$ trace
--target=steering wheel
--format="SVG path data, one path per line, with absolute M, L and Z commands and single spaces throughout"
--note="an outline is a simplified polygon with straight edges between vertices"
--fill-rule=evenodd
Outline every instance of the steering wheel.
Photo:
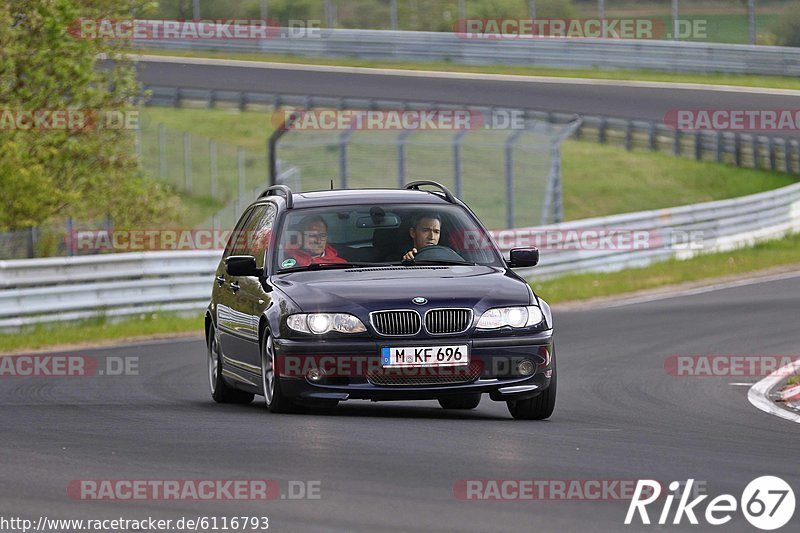
M 459 254 L 449 247 L 438 245 L 432 245 L 419 249 L 414 258 L 415 260 L 434 261 L 438 260 L 447 261 L 465 261 Z

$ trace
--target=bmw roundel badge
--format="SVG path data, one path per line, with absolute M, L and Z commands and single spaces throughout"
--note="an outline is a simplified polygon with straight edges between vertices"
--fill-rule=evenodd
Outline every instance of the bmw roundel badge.
M 427 303 L 428 301 L 426 298 L 422 297 L 416 297 L 412 299 L 412 301 L 413 303 L 419 305 L 423 305 Z

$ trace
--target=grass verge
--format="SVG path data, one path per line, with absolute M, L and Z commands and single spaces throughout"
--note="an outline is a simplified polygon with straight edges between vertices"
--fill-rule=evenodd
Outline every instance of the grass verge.
M 102 317 L 67 323 L 51 324 L 41 324 L 25 328 L 16 333 L 0 333 L 0 355 L 21 350 L 33 350 L 53 346 L 79 345 L 133 338 L 146 339 L 158 336 L 192 332 L 203 333 L 203 314 L 188 316 L 171 313 L 149 313 L 119 321 L 111 321 Z
M 267 62 L 315 65 L 411 70 L 456 72 L 574 78 L 606 80 L 664 82 L 701 84 L 800 90 L 800 79 L 792 77 L 726 74 L 718 73 L 678 73 L 650 70 L 584 69 L 565 69 L 552 67 L 496 65 L 480 66 L 455 64 L 451 62 L 417 62 L 382 60 L 370 60 L 355 58 L 337 58 L 305 57 L 293 55 L 275 55 L 251 53 L 233 53 L 221 51 L 170 51 L 145 49 L 130 51 L 138 54 L 185 57 L 232 59 Z
M 609 296 L 681 283 L 749 273 L 763 269 L 783 265 L 798 264 L 800 269 L 800 234 L 794 234 L 782 239 L 777 239 L 763 242 L 751 247 L 725 252 L 704 254 L 685 260 L 671 260 L 636 269 L 630 269 L 609 273 L 597 273 L 571 274 L 540 281 L 533 278 L 530 282 L 535 291 L 550 303 L 589 299 L 596 297 Z

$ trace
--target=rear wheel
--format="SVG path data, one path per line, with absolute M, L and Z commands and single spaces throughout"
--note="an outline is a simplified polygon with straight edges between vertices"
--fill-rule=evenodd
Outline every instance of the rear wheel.
M 275 371 L 275 367 L 272 336 L 266 331 L 264 338 L 261 351 L 262 357 L 262 390 L 267 408 L 273 413 L 288 413 L 294 411 L 296 407 L 294 403 L 283 395 L 281 388 L 281 381 L 278 375 Z
M 553 353 L 552 374 L 550 384 L 547 388 L 536 397 L 524 400 L 511 401 L 507 401 L 508 409 L 513 418 L 517 419 L 532 420 L 541 420 L 549 418 L 553 414 L 556 399 L 557 383 L 557 375 L 555 361 L 555 352 Z
M 439 399 L 438 401 L 441 407 L 445 409 L 450 409 L 467 410 L 476 408 L 480 403 L 482 394 L 478 393 L 469 394 Z
M 225 381 L 222 375 L 222 360 L 219 351 L 215 331 L 212 326 L 207 344 L 207 358 L 209 385 L 212 397 L 216 403 L 228 403 L 247 404 L 253 401 L 254 394 L 239 390 L 229 386 Z

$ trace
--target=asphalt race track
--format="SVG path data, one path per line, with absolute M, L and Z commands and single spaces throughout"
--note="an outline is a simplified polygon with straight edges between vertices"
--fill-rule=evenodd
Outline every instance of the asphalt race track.
M 548 111 L 661 121 L 669 110 L 688 109 L 765 110 L 794 109 L 798 107 L 797 91 L 759 92 L 753 89 L 743 88 L 733 91 L 706 89 L 686 89 L 628 86 L 624 81 L 618 85 L 584 79 L 580 83 L 495 80 L 448 77 L 439 78 L 432 74 L 412 76 L 310 70 L 301 66 L 256 68 L 224 64 L 191 64 L 180 58 L 168 63 L 161 57 L 156 61 L 144 59 L 138 66 L 140 82 L 151 85 L 190 88 L 369 98 L 394 99 L 462 104 L 527 108 Z M 784 132 L 788 137 L 800 137 L 800 132 L 794 130 Z
M 560 397 L 552 420 L 540 422 L 513 421 L 504 406 L 485 398 L 476 411 L 465 413 L 444 412 L 435 402 L 388 403 L 346 402 L 336 410 L 293 415 L 270 415 L 260 402 L 247 406 L 214 405 L 208 393 L 204 346 L 201 340 L 170 341 L 69 353 L 99 357 L 138 356 L 139 375 L 79 377 L 0 377 L 2 467 L 0 471 L 0 516 L 67 518 L 170 518 L 206 516 L 269 516 L 271 531 L 663 531 L 684 530 L 755 531 L 738 510 L 731 522 L 722 527 L 700 526 L 622 526 L 628 504 L 621 501 L 464 501 L 453 496 L 458 480 L 485 479 L 594 480 L 703 480 L 711 497 L 727 492 L 738 499 L 748 482 L 762 475 L 779 475 L 798 491 L 800 484 L 797 456 L 800 425 L 760 412 L 746 400 L 748 387 L 731 384 L 756 379 L 669 376 L 664 367 L 665 358 L 678 354 L 797 354 L 799 336 L 796 322 L 800 299 L 800 277 L 612 308 L 556 313 Z M 225 501 L 79 501 L 66 495 L 69 481 L 89 479 L 278 479 L 285 495 L 289 480 L 320 481 L 319 500 Z M 796 530 L 800 512 L 783 530 Z M 655 521 L 661 505 L 650 513 Z

